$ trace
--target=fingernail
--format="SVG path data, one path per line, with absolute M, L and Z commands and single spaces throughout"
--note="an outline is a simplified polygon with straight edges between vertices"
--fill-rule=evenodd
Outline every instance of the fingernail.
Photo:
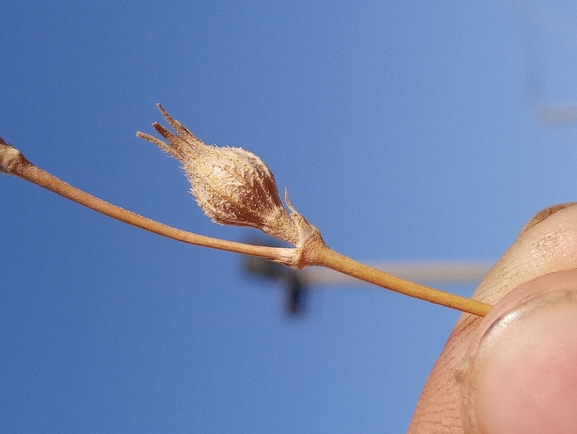
M 461 385 L 461 406 L 464 429 L 466 434 L 531 433 L 573 433 L 577 424 L 577 290 L 559 290 L 537 295 L 512 308 L 495 319 L 472 350 L 457 374 L 457 378 Z

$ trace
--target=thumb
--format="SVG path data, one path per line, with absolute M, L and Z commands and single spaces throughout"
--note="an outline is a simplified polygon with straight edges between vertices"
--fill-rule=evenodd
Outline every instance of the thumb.
M 473 297 L 478 300 L 496 305 L 485 319 L 464 314 L 459 319 L 424 386 L 421 396 L 416 407 L 408 430 L 410 434 L 464 433 L 464 422 L 470 419 L 463 414 L 476 414 L 476 407 L 472 407 L 467 401 L 469 392 L 465 393 L 461 390 L 467 388 L 471 377 L 462 372 L 472 348 L 477 347 L 483 334 L 478 334 L 482 326 L 486 332 L 497 318 L 498 308 L 504 314 L 517 305 L 522 296 L 516 303 L 506 305 L 502 303 L 506 295 L 515 292 L 523 285 L 536 284 L 540 278 L 564 270 L 577 269 L 577 204 L 563 204 L 546 209 L 537 214 L 523 229 L 517 239 L 479 285 Z M 530 378 L 537 383 L 544 373 L 533 371 L 538 379 Z M 572 285 L 556 289 L 577 289 L 577 281 Z M 456 372 L 461 372 L 459 383 L 456 378 Z M 545 291 L 535 289 L 536 296 Z M 568 381 L 575 375 L 571 369 Z M 540 349 L 532 351 L 541 354 Z M 552 432 L 549 428 L 542 432 Z M 483 339 L 483 344 L 490 340 Z M 534 360 L 534 355 L 527 359 Z M 575 390 L 575 382 L 571 387 Z M 516 317 L 511 315 L 509 320 Z M 570 346 L 564 350 L 569 351 Z M 573 404 L 577 399 L 572 399 Z
M 577 270 L 566 270 L 545 275 L 519 286 L 502 299 L 481 323 L 477 331 L 478 343 L 472 349 L 457 378 L 461 385 L 463 427 L 466 433 L 512 433 L 575 433 L 577 429 Z

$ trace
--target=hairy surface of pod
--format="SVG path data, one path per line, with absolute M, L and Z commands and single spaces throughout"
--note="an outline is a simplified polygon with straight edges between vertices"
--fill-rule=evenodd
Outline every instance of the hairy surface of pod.
M 260 229 L 270 235 L 295 245 L 299 242 L 298 228 L 281 202 L 274 176 L 261 159 L 254 154 L 241 148 L 206 145 L 179 122 L 175 120 L 159 105 L 159 109 L 177 134 L 173 133 L 156 122 L 152 125 L 162 136 L 168 140 L 168 144 L 148 134 L 138 133 L 138 136 L 152 142 L 181 162 L 184 171 L 191 185 L 191 191 L 204 213 L 215 222 L 224 225 L 248 226 Z

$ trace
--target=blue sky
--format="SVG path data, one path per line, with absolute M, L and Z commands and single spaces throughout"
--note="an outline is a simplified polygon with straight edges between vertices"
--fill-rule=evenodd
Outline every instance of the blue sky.
M 281 189 L 288 186 L 294 206 L 320 229 L 329 246 L 359 260 L 498 259 L 527 219 L 546 205 L 575 200 L 576 127 L 543 125 L 533 113 L 536 105 L 577 102 L 577 34 L 573 27 L 577 13 L 573 2 L 382 2 L 162 2 L 38 2 L 6 0 L 0 30 L 0 135 L 16 146 L 34 163 L 72 184 L 116 204 L 171 225 L 207 235 L 241 241 L 254 237 L 253 230 L 215 226 L 197 208 L 176 162 L 134 135 L 137 130 L 152 132 L 151 123 L 160 120 L 157 101 L 205 142 L 244 147 L 258 154 L 274 172 Z M 3 229 L 0 263 L 0 424 L 4 433 L 190 433 L 405 432 L 422 385 L 458 315 L 450 310 L 366 286 L 328 287 L 311 295 L 306 316 L 294 319 L 284 314 L 282 288 L 246 275 L 237 255 L 180 244 L 119 223 L 13 177 L 0 177 L 0 224 Z M 445 287 L 468 296 L 473 287 Z

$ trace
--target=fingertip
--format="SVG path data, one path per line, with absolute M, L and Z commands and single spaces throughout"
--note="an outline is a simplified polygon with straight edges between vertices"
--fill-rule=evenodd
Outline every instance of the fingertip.
M 536 296 L 510 310 L 493 322 L 479 342 L 478 346 L 469 361 L 467 372 L 466 404 L 464 418 L 467 433 L 513 434 L 518 433 L 575 433 L 577 429 L 577 290 L 562 290 Z

